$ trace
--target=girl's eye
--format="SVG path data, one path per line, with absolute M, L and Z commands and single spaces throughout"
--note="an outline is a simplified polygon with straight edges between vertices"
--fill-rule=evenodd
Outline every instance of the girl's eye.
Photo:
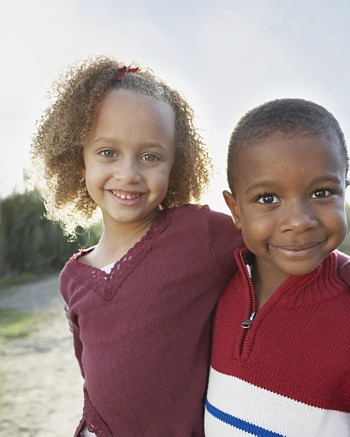
M 258 203 L 267 204 L 274 204 L 278 202 L 278 201 L 277 197 L 272 194 L 264 194 L 257 199 Z
M 331 191 L 327 189 L 318 189 L 312 194 L 311 198 L 315 199 L 316 198 L 323 198 L 328 197 L 331 193 Z
M 100 155 L 106 158 L 114 158 L 116 156 L 116 152 L 113 150 L 109 149 L 106 149 L 99 151 L 99 155 Z
M 159 160 L 159 157 L 156 155 L 151 153 L 147 153 L 145 154 L 140 158 L 144 161 L 151 162 L 153 162 Z

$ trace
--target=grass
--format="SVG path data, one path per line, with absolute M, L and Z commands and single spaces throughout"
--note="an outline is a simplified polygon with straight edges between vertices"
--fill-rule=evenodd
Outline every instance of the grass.
M 7 342 L 15 339 L 24 337 L 30 335 L 35 328 L 42 320 L 42 316 L 37 314 L 29 313 L 22 313 L 12 309 L 0 308 L 0 344 L 3 344 Z
M 8 398 L 4 389 L 4 385 L 5 377 L 4 375 L 0 373 L 0 409 L 11 407 L 12 404 Z
M 0 345 L 1 345 L 16 339 L 25 337 L 31 334 L 37 325 L 42 321 L 43 317 L 34 313 L 22 313 L 13 309 L 5 308 L 0 308 Z M 4 388 L 4 383 L 6 375 L 0 372 L 0 409 L 10 408 L 12 404 Z
M 15 310 L 6 308 L 0 308 L 0 344 L 3 344 L 12 340 L 30 335 L 34 328 L 42 321 L 42 317 L 36 314 L 30 313 L 21 313 Z M 0 409 L 12 406 L 11 403 L 7 397 L 4 387 L 5 374 L 0 373 Z
M 11 287 L 17 285 L 33 282 L 34 282 L 39 279 L 40 279 L 40 276 L 36 274 L 28 273 L 21 273 L 23 274 L 11 275 L 5 275 L 0 277 L 0 291 L 6 290 Z

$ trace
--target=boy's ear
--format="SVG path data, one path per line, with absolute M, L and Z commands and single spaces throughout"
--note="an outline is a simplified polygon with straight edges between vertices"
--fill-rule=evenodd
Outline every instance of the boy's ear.
M 234 197 L 229 191 L 225 190 L 224 192 L 223 190 L 223 196 L 227 206 L 230 209 L 233 221 L 234 222 L 237 229 L 241 229 L 241 219 L 240 214 L 239 207 Z

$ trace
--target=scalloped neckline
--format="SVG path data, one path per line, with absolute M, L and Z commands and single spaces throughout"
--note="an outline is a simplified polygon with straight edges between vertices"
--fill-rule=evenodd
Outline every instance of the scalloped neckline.
M 124 281 L 139 264 L 151 249 L 154 241 L 166 228 L 171 218 L 172 212 L 172 208 L 161 211 L 148 230 L 137 243 L 127 251 L 127 253 L 117 261 L 108 273 L 98 268 L 79 261 L 80 258 L 93 250 L 95 246 L 87 249 L 82 249 L 71 257 L 67 265 L 67 268 L 72 276 L 87 287 L 103 297 L 106 300 L 111 300 Z

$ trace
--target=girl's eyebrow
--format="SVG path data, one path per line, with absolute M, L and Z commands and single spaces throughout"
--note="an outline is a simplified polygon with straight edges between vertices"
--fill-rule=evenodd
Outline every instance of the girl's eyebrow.
M 89 144 L 94 145 L 101 143 L 106 143 L 112 146 L 114 146 L 118 144 L 118 140 L 117 138 L 105 137 L 99 137 L 95 139 Z M 167 149 L 163 144 L 156 142 L 146 142 L 142 145 L 147 148 L 157 149 L 161 149 L 162 150 L 167 151 Z
M 97 144 L 102 143 L 114 144 L 116 142 L 115 139 L 114 139 L 107 137 L 98 137 L 93 140 L 93 141 L 87 143 L 93 145 Z

